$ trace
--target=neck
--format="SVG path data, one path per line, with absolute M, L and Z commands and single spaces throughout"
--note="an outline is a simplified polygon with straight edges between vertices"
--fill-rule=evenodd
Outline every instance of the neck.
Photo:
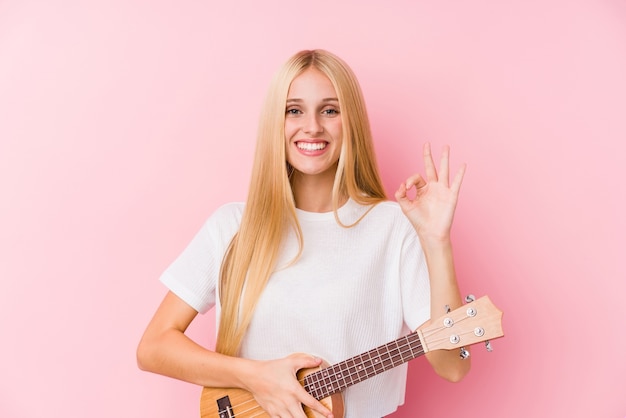
M 291 183 L 295 201 L 297 208 L 305 211 L 322 213 L 333 211 L 332 198 L 332 192 L 334 181 L 334 172 L 332 171 L 318 175 L 308 175 L 295 171 L 292 176 Z M 347 196 L 341 196 L 339 202 L 339 206 L 343 205 L 347 200 Z
M 417 331 L 413 333 L 349 359 L 307 375 L 304 380 L 304 386 L 306 391 L 319 400 L 345 389 L 355 384 L 407 362 L 424 354 L 421 340 Z

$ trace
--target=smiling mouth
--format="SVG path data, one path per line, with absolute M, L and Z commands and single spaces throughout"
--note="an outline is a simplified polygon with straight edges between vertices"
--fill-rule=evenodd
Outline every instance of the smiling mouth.
M 300 142 L 296 142 L 296 146 L 301 150 L 308 151 L 317 151 L 322 150 L 326 148 L 328 144 L 327 142 L 302 142 L 298 141 Z

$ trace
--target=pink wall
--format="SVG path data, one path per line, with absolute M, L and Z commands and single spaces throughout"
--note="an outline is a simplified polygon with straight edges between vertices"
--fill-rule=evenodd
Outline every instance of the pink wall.
M 452 145 L 454 164 L 469 163 L 454 231 L 462 292 L 489 295 L 504 312 L 505 338 L 494 342 L 494 353 L 475 348 L 472 374 L 456 386 L 437 379 L 421 359 L 411 363 L 408 402 L 393 416 L 620 417 L 626 416 L 623 294 L 626 290 L 624 174 L 626 143 L 626 7 L 620 0 L 480 1 L 444 1 L 346 2 L 220 1 L 61 1 L 0 0 L 0 331 L 0 417 L 196 417 L 199 388 L 137 370 L 134 357 L 135 345 L 164 291 L 156 278 L 218 204 L 246 196 L 257 115 L 271 75 L 288 56 L 301 48 L 324 47 L 347 59 L 359 76 L 368 102 L 384 177 L 389 190 L 422 165 L 418 154 L 424 141 Z M 212 342 L 211 314 L 195 324 L 191 333 L 208 344 Z

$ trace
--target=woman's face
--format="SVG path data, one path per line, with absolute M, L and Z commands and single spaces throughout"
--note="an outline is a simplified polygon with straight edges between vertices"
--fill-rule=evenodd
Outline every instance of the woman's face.
M 289 89 L 286 105 L 285 132 L 287 160 L 295 170 L 301 174 L 310 176 L 334 174 L 340 154 L 342 141 L 342 124 L 338 99 L 334 87 L 328 78 L 317 69 L 309 68 L 293 80 Z

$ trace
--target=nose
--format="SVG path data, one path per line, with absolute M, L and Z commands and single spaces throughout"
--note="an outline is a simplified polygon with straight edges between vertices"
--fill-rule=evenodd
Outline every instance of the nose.
M 314 113 L 308 115 L 305 119 L 303 128 L 303 132 L 309 135 L 316 134 L 323 132 L 323 128 L 318 118 L 318 115 Z

